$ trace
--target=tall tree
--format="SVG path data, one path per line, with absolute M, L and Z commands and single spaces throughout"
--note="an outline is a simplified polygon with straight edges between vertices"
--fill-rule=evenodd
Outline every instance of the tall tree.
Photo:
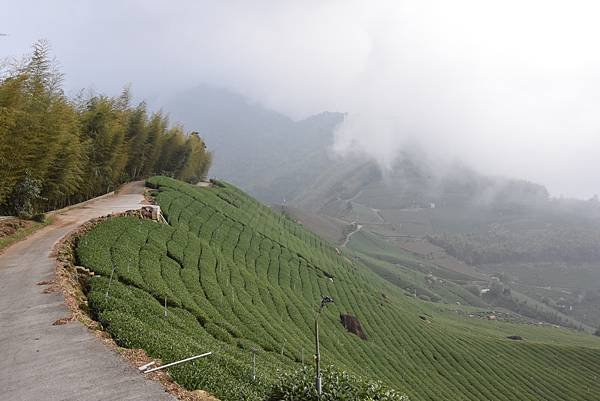
M 140 177 L 144 167 L 146 160 L 145 156 L 146 150 L 145 146 L 148 134 L 147 127 L 147 115 L 145 103 L 142 103 L 132 110 L 128 119 L 128 125 L 126 130 L 125 139 L 127 143 L 127 149 L 128 159 L 126 169 L 127 178 L 136 179 Z
M 144 102 L 132 108 L 130 91 L 126 87 L 119 96 L 113 98 L 94 94 L 72 100 L 65 96 L 62 89 L 63 78 L 50 57 L 48 44 L 41 41 L 33 45 L 32 55 L 0 76 L 0 212 L 5 213 L 33 214 L 38 209 L 48 210 L 86 199 L 109 191 L 125 181 L 163 173 L 193 182 L 205 176 L 210 164 L 210 156 L 203 141 L 197 133 L 187 135 L 181 126 L 169 128 L 167 119 L 161 112 L 149 115 Z
M 206 177 L 210 163 L 210 154 L 207 150 L 204 141 L 202 140 L 197 132 L 192 132 L 187 138 L 185 143 L 184 162 L 182 168 L 176 178 L 192 183 L 196 183 Z

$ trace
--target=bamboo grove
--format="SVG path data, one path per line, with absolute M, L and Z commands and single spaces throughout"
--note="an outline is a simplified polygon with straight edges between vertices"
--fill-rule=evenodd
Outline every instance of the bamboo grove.
M 34 212 L 55 209 L 111 191 L 121 183 L 146 177 L 159 173 L 193 183 L 205 177 L 211 163 L 211 157 L 201 137 L 195 132 L 187 134 L 181 126 L 170 126 L 166 115 L 161 112 L 149 112 L 145 104 L 132 105 L 129 90 L 125 89 L 118 97 L 112 97 L 96 94 L 82 95 L 72 98 L 66 96 L 62 88 L 63 78 L 50 55 L 48 43 L 41 41 L 34 45 L 32 54 L 19 63 L 4 69 L 0 82 L 0 213 L 30 217 Z

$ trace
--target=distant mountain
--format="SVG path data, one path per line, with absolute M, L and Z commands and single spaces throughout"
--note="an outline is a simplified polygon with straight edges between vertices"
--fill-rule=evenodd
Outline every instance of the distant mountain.
M 267 203 L 282 203 L 286 201 L 307 210 L 338 216 L 342 213 L 334 210 L 346 207 L 345 202 L 351 201 L 373 209 L 442 208 L 457 210 L 474 210 L 486 214 L 542 213 L 583 224 L 590 224 L 600 218 L 600 206 L 597 200 L 552 199 L 543 185 L 516 179 L 485 176 L 468 167 L 456 164 L 442 168 L 432 166 L 424 152 L 405 152 L 399 155 L 393 167 L 383 172 L 374 160 L 353 157 L 342 159 L 331 155 L 335 129 L 344 119 L 344 113 L 326 112 L 297 121 L 225 89 L 202 85 L 176 96 L 168 105 L 172 119 L 200 132 L 215 155 L 211 175 L 230 181 Z
M 330 163 L 327 153 L 333 142 L 333 130 L 343 119 L 343 114 L 325 112 L 300 121 L 295 121 L 286 116 L 264 107 L 228 90 L 202 85 L 179 95 L 168 104 L 167 109 L 171 111 L 172 121 L 184 123 L 186 127 L 199 131 L 214 154 L 214 161 L 210 175 L 222 178 L 243 188 L 266 203 L 281 203 L 286 199 L 294 199 L 309 181 Z

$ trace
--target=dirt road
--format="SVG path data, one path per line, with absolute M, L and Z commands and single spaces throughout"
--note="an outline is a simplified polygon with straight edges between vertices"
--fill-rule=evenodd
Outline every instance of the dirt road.
M 35 283 L 45 280 L 53 280 L 55 263 L 50 254 L 55 242 L 87 220 L 114 212 L 139 208 L 142 200 L 143 182 L 126 184 L 116 195 L 103 197 L 55 214 L 53 223 L 24 240 L 13 245 L 0 255 L 0 401 L 60 401 L 67 400 L 78 401 L 107 400 L 122 401 L 175 400 L 156 382 L 145 380 L 140 373 L 125 362 L 113 351 L 102 344 L 80 322 L 71 322 L 65 325 L 51 325 L 58 319 L 69 315 L 61 294 L 43 294 L 44 287 Z

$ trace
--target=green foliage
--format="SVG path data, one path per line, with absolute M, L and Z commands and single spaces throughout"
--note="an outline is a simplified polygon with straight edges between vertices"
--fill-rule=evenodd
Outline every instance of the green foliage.
M 466 234 L 452 233 L 443 233 L 427 236 L 431 242 L 443 248 L 450 254 L 472 265 L 503 263 L 563 261 L 569 263 L 575 263 L 596 262 L 600 261 L 600 231 L 595 227 L 560 225 L 552 226 L 549 222 L 543 230 L 535 227 L 530 230 L 515 230 L 510 227 L 494 227 L 484 232 L 475 232 Z
M 156 198 L 169 224 L 123 217 L 102 222 L 78 241 L 78 262 L 96 273 L 89 282 L 88 299 L 89 309 L 121 346 L 145 349 L 150 355 L 169 362 L 212 350 L 212 357 L 168 369 L 175 380 L 189 389 L 205 389 L 223 400 L 265 400 L 278 382 L 279 375 L 300 369 L 311 361 L 315 312 L 322 295 L 330 295 L 336 300 L 322 312 L 320 323 L 322 361 L 348 373 L 332 373 L 347 391 L 367 379 L 377 379 L 418 401 L 457 400 L 594 400 L 600 386 L 594 375 L 600 368 L 600 344 L 595 337 L 566 333 L 555 329 L 470 320 L 457 312 L 458 306 L 417 301 L 358 262 L 352 261 L 295 222 L 272 211 L 227 183 L 205 189 L 165 177 L 152 177 L 146 183 L 158 191 Z M 339 314 L 356 315 L 369 338 L 365 341 L 350 333 L 340 324 Z M 256 349 L 257 381 L 252 380 L 252 349 Z M 505 338 L 516 333 L 528 339 L 517 344 Z
M 37 201 L 43 199 L 41 195 L 41 180 L 33 178 L 29 170 L 26 170 L 24 176 L 15 186 L 10 197 L 10 202 L 17 217 L 27 219 L 31 218 L 36 215 L 36 209 L 35 205 Z
M 38 213 L 32 216 L 32 220 L 37 222 L 40 223 L 44 223 L 46 220 L 46 215 L 43 213 Z
M 408 397 L 388 388 L 380 382 L 367 380 L 352 375 L 347 372 L 337 370 L 332 366 L 322 369 L 322 393 L 320 397 L 315 388 L 315 370 L 306 367 L 290 373 L 282 373 L 271 389 L 268 401 L 292 401 L 296 400 L 311 401 L 409 401 Z
M 119 96 L 114 98 L 93 94 L 72 99 L 66 97 L 62 89 L 62 75 L 51 58 L 48 44 L 41 41 L 33 45 L 33 53 L 20 64 L 4 72 L 0 79 L 0 212 L 27 216 L 34 215 L 37 209 L 46 210 L 55 209 L 111 191 L 123 182 L 144 178 L 157 173 L 166 172 L 170 175 L 191 182 L 205 178 L 211 163 L 211 156 L 202 140 L 197 133 L 186 134 L 181 127 L 169 127 L 167 117 L 160 113 L 148 113 L 144 102 L 134 107 L 130 105 L 130 95 L 127 89 Z

